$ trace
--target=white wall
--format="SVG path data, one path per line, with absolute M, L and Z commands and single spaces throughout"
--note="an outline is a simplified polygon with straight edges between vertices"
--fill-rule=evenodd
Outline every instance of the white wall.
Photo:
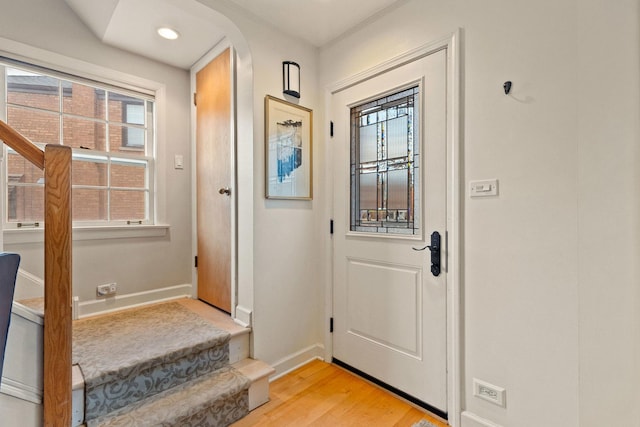
M 42 423 L 43 414 L 42 405 L 38 405 L 27 401 L 1 393 L 0 394 L 0 411 L 3 415 L 3 422 L 6 427 L 40 426 Z
M 322 342 L 321 323 L 323 306 L 322 302 L 323 266 L 318 260 L 323 255 L 323 233 L 328 236 L 328 224 L 324 227 L 318 223 L 318 217 L 325 202 L 321 192 L 323 180 L 322 170 L 323 160 L 322 122 L 320 98 L 316 89 L 316 50 L 301 44 L 296 45 L 274 32 L 270 34 L 263 28 L 250 35 L 254 64 L 255 101 L 254 108 L 254 124 L 256 146 L 254 150 L 255 255 L 254 272 L 255 325 L 256 329 L 254 343 L 257 356 L 274 363 L 293 354 Z M 293 60 L 301 65 L 301 94 L 300 105 L 313 109 L 314 118 L 313 147 L 314 197 L 312 201 L 265 200 L 264 96 L 268 94 L 282 99 L 282 60 Z
M 280 373 L 311 357 L 322 356 L 322 332 L 324 267 L 321 260 L 324 255 L 328 224 L 320 225 L 321 214 L 325 204 L 322 168 L 324 151 L 322 137 L 321 97 L 317 87 L 317 49 L 309 45 L 286 36 L 278 30 L 239 10 L 229 2 L 217 0 L 198 0 L 203 4 L 223 14 L 235 24 L 250 48 L 253 74 L 253 239 L 253 356 L 273 365 Z M 314 118 L 313 173 L 314 197 L 312 201 L 265 200 L 264 96 L 271 95 L 282 99 L 282 64 L 283 60 L 293 60 L 301 65 L 301 96 L 299 104 L 313 110 Z M 244 256 L 242 239 L 239 243 L 240 259 Z M 243 158 L 242 145 L 237 156 Z M 241 204 L 239 210 L 246 208 Z
M 596 0 L 531 2 L 524 0 L 453 1 L 415 0 L 400 3 L 397 9 L 320 50 L 320 82 L 323 87 L 355 74 L 392 57 L 462 28 L 463 78 L 463 182 L 491 177 L 500 179 L 500 196 L 493 199 L 463 199 L 464 384 L 463 407 L 469 414 L 505 426 L 559 426 L 638 425 L 639 368 L 638 335 L 639 272 L 635 264 L 640 254 L 640 197 L 637 192 L 640 169 L 638 116 L 640 112 L 638 86 L 640 73 L 637 0 L 606 2 Z M 507 408 L 503 409 L 472 396 L 471 381 L 476 377 L 507 389 Z M 513 81 L 512 96 L 505 96 L 501 86 L 507 80 Z M 479 425 L 464 417 L 463 426 Z
M 640 271 L 639 267 L 640 251 L 640 32 L 639 24 L 640 8 L 638 0 L 623 0 L 612 2 L 589 0 L 576 14 L 579 39 L 577 77 L 580 90 L 576 102 L 578 113 L 578 224 L 579 236 L 578 259 L 580 340 L 580 426 L 620 425 L 640 426 Z
M 95 299 L 95 285 L 116 281 L 119 294 L 127 294 L 191 282 L 191 212 L 189 162 L 190 145 L 189 134 L 189 77 L 187 71 L 164 65 L 102 44 L 79 20 L 63 0 L 27 0 L 19 2 L 0 0 L 0 37 L 28 45 L 25 49 L 13 49 L 13 54 L 51 57 L 50 53 L 62 55 L 71 59 L 63 64 L 69 67 L 77 60 L 97 70 L 102 67 L 117 72 L 125 80 L 147 81 L 160 88 L 166 102 L 158 106 L 159 127 L 157 136 L 158 216 L 159 222 L 171 225 L 165 237 L 77 241 L 73 245 L 73 273 L 74 293 L 83 301 Z M 43 252 L 42 243 L 10 244 L 5 237 L 4 249 L 22 254 L 21 268 L 43 278 Z M 173 170 L 173 154 L 184 154 L 185 170 Z M 35 60 L 47 60 L 36 56 Z

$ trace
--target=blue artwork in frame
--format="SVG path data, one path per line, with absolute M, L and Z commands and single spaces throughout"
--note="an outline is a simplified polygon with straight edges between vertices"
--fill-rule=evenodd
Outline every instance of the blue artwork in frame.
M 265 100 L 266 197 L 270 199 L 293 199 L 312 200 L 312 110 L 266 95 Z

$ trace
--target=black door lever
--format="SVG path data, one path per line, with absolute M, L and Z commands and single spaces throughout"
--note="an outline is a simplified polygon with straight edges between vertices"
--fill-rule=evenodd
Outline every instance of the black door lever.
M 421 251 L 428 248 L 431 254 L 431 271 L 434 276 L 438 276 L 441 271 L 441 237 L 439 232 L 435 231 L 431 234 L 431 244 L 421 248 L 412 248 L 417 251 Z
M 438 276 L 441 271 L 441 237 L 438 231 L 434 231 L 431 235 L 431 244 L 429 248 L 431 253 L 431 271 L 434 276 Z

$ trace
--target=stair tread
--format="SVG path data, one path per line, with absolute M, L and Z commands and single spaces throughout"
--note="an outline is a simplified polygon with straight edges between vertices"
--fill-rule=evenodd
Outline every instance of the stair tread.
M 124 311 L 101 317 L 73 321 L 73 363 L 81 366 L 85 383 L 91 386 L 102 384 L 134 369 L 140 369 L 178 359 L 197 350 L 203 350 L 228 343 L 231 334 L 214 327 L 187 309 L 176 303 L 154 305 L 133 311 Z
M 217 328 L 227 331 L 231 334 L 231 337 L 244 334 L 248 334 L 252 331 L 250 328 L 242 326 L 234 322 L 232 318 L 227 314 L 199 300 L 185 298 L 176 301 L 179 303 L 213 324 Z
M 256 359 L 247 358 L 233 364 L 232 366 L 239 371 L 253 382 L 254 382 L 262 378 L 270 376 L 276 372 L 275 369 L 266 363 L 260 360 Z
M 250 380 L 239 371 L 230 366 L 228 366 L 207 374 L 163 392 L 122 408 L 106 415 L 87 422 L 87 427 L 146 426 L 164 425 L 162 426 L 180 425 L 190 417 L 194 417 L 212 407 L 217 403 L 241 394 L 243 399 L 247 399 L 247 395 L 250 384 Z M 239 408 L 234 415 L 235 419 L 231 422 L 244 416 L 248 411 L 248 404 L 243 408 Z

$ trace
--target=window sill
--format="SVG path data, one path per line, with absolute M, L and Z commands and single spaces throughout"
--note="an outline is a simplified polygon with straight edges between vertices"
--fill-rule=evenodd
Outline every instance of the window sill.
M 166 236 L 170 227 L 167 223 L 158 225 L 140 225 L 118 226 L 82 226 L 74 227 L 72 234 L 73 241 L 113 239 L 126 238 L 139 238 L 162 237 Z M 38 228 L 36 229 L 11 229 L 3 231 L 4 245 L 30 243 L 40 243 L 44 241 L 44 228 Z

